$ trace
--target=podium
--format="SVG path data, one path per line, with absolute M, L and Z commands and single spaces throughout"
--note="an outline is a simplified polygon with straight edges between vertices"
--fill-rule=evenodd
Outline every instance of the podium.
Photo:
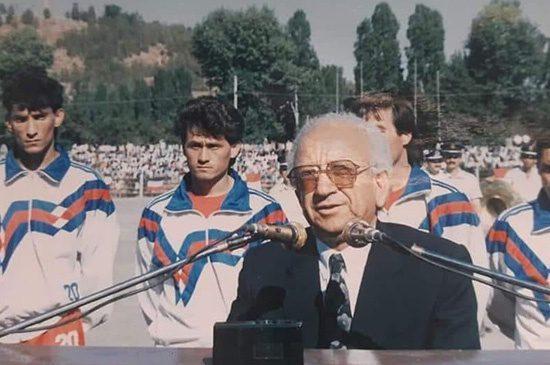
M 0 345 L 0 364 L 5 365 L 150 365 L 212 365 L 212 350 L 203 348 L 164 348 L 142 347 L 63 347 L 12 345 Z M 396 365 L 400 364 L 459 365 L 503 365 L 541 365 L 550 364 L 550 351 L 462 351 L 458 350 L 414 351 L 324 350 L 304 350 L 304 364 L 319 365 L 327 364 L 352 365 Z

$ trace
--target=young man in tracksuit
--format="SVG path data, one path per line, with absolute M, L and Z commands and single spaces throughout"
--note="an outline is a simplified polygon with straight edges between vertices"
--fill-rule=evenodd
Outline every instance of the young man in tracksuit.
M 280 206 L 273 198 L 248 186 L 231 167 L 239 152 L 243 131 L 243 119 L 235 108 L 212 97 L 202 97 L 190 101 L 184 107 L 176 123 L 178 136 L 182 139 L 183 151 L 187 159 L 189 170 L 177 188 L 155 199 L 144 209 L 139 226 L 137 250 L 138 272 L 143 273 L 185 258 L 226 235 L 244 224 L 260 222 L 271 224 L 286 222 L 286 218 Z M 218 321 L 225 321 L 229 314 L 231 304 L 236 297 L 238 276 L 246 248 L 237 251 L 220 253 L 198 261 L 184 267 L 163 283 L 139 294 L 139 301 L 151 337 L 157 346 L 211 347 L 213 342 L 213 324 Z
M 63 89 L 59 82 L 36 70 L 26 70 L 15 75 L 4 83 L 2 99 L 7 112 L 5 125 L 14 142 L 5 159 L 0 163 L 0 328 L 5 328 L 111 285 L 114 257 L 118 242 L 119 231 L 115 217 L 115 208 L 107 186 L 95 171 L 71 160 L 63 148 L 55 143 L 56 134 L 64 119 L 65 113 L 62 107 Z M 85 331 L 107 320 L 110 311 L 108 307 L 82 318 L 46 331 L 17 334 L 2 338 L 0 342 L 52 345 L 85 345 Z M 82 315 L 80 310 L 64 316 L 54 318 L 42 325 L 61 324 Z
M 390 193 L 385 205 L 378 213 L 378 217 L 381 221 L 402 224 L 426 231 L 465 246 L 468 250 L 474 264 L 484 267 L 489 267 L 488 256 L 484 246 L 484 238 L 479 219 L 474 208 L 466 195 L 454 186 L 431 176 L 417 165 L 414 159 L 414 139 L 419 137 L 412 104 L 402 97 L 382 93 L 367 95 L 358 100 L 354 111 L 381 131 L 388 141 L 393 161 L 393 167 L 390 177 Z M 476 282 L 474 284 L 478 308 L 478 321 L 480 325 L 486 313 L 485 309 L 489 294 L 489 288 Z

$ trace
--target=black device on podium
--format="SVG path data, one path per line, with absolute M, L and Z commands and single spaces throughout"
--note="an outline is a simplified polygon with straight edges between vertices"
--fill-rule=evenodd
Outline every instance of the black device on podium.
M 227 364 L 242 365 L 246 364 L 255 365 L 303 365 L 303 359 L 302 322 L 286 320 L 264 320 L 260 321 L 228 322 L 219 322 L 214 325 L 213 365 Z

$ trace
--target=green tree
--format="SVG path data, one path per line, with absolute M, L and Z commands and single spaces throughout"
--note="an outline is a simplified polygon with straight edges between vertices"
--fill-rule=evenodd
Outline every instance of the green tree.
M 201 65 L 201 70 L 209 86 L 218 86 L 223 94 L 232 97 L 233 76 L 237 74 L 239 82 L 239 107 L 245 118 L 245 130 L 248 140 L 257 141 L 266 138 L 274 139 L 281 138 L 284 130 L 280 112 L 289 101 L 293 90 L 296 86 L 298 67 L 291 63 L 296 48 L 286 35 L 272 11 L 265 7 L 260 9 L 252 7 L 243 11 L 232 11 L 221 9 L 209 14 L 203 22 L 195 27 L 193 37 L 193 53 Z
M 154 79 L 154 85 L 151 91 L 152 99 L 152 112 L 154 120 L 161 121 L 170 127 L 174 121 L 179 107 L 183 104 L 190 98 L 191 94 L 192 76 L 186 69 L 181 68 L 173 70 L 165 70 L 161 69 L 156 72 Z
M 94 6 L 89 6 L 87 13 L 87 18 L 88 22 L 95 23 L 97 19 L 95 10 Z
M 79 4 L 75 2 L 74 4 L 73 2 L 71 13 L 71 19 L 76 21 L 80 20 L 81 16 L 79 8 Z
M 371 21 L 373 29 L 373 39 L 376 50 L 375 56 L 373 61 L 377 66 L 376 79 L 376 85 L 379 90 L 396 90 L 400 88 L 402 80 L 401 59 L 399 45 L 397 39 L 397 35 L 399 28 L 398 22 L 390 7 L 387 3 L 383 2 L 377 5 L 372 16 Z
M 488 106 L 496 113 L 519 113 L 525 105 L 533 100 L 533 91 L 538 87 L 537 83 L 540 79 L 540 73 L 544 59 L 545 38 L 538 28 L 523 17 L 518 1 L 506 1 L 494 0 L 482 10 L 478 16 L 473 20 L 471 31 L 466 44 L 467 51 L 466 64 L 470 75 L 478 85 L 482 85 L 486 93 L 479 99 L 481 103 Z
M 545 56 L 545 60 L 542 67 L 540 79 L 539 84 L 540 84 L 547 89 L 550 90 L 550 40 L 547 40 L 546 52 Z M 546 96 L 550 99 L 550 94 Z
M 484 108 L 478 108 L 479 104 L 477 100 L 483 92 L 482 88 L 476 84 L 474 79 L 470 75 L 465 63 L 465 56 L 461 53 L 454 53 L 451 57 L 448 63 L 441 72 L 441 101 L 447 110 L 472 115 L 479 115 L 485 112 Z
M 304 11 L 300 9 L 296 11 L 292 17 L 289 20 L 287 24 L 287 32 L 296 49 L 296 52 L 293 61 L 294 65 L 307 68 L 315 69 L 319 69 L 319 62 L 316 53 L 311 44 L 311 28 Z
M 33 11 L 30 9 L 28 9 L 24 11 L 21 17 L 21 21 L 23 24 L 30 25 L 34 25 L 35 23 L 35 17 Z
M 356 82 L 360 79 L 360 73 L 361 61 L 363 64 L 363 79 L 366 91 L 376 90 L 393 91 L 400 89 L 402 82 L 402 75 L 400 53 L 399 45 L 397 39 L 397 35 L 399 28 L 399 24 L 389 5 L 383 2 L 376 5 L 372 16 L 370 22 L 366 19 L 361 22 L 357 29 L 357 39 L 355 45 L 355 55 L 357 63 L 354 70 Z M 361 86 L 356 86 L 357 92 Z
M 15 21 L 15 10 L 13 6 L 14 5 L 10 5 L 7 10 L 6 15 L 6 19 L 5 19 L 7 24 L 13 24 Z
M 442 17 L 438 11 L 417 3 L 414 13 L 409 18 L 407 34 L 410 44 L 405 50 L 408 61 L 408 83 L 412 86 L 415 71 L 414 66 L 416 60 L 418 86 L 421 93 L 434 93 L 436 86 L 436 75 L 437 71 L 442 71 L 445 63 L 444 46 L 444 40 L 445 36 Z
M 354 67 L 355 87 L 356 95 L 366 90 L 371 90 L 375 89 L 376 65 L 374 61 L 375 53 L 376 49 L 373 43 L 372 25 L 369 18 L 365 18 L 356 29 L 357 39 L 354 45 L 354 54 L 356 61 L 356 66 Z
M 34 29 L 27 27 L 21 30 L 12 32 L 0 40 L 0 80 L 22 68 L 27 67 L 35 67 L 45 69 L 49 68 L 53 63 L 53 49 L 42 41 L 41 41 Z
M 122 11 L 121 7 L 113 4 L 109 5 L 107 5 L 105 6 L 104 15 L 105 18 L 116 18 L 122 15 Z
M 151 120 L 151 98 L 152 100 L 151 88 L 147 85 L 143 79 L 138 79 L 134 81 L 132 99 L 134 100 L 133 105 L 133 117 L 137 120 Z
M 43 11 L 43 15 L 44 19 L 50 19 L 51 17 L 51 12 L 49 8 L 45 8 Z
M 0 15 L 5 15 L 7 12 L 7 10 L 4 3 L 0 3 Z

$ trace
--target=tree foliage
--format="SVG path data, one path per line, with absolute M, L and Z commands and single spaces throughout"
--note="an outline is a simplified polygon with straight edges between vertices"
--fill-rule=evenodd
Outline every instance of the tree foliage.
M 184 25 L 163 25 L 158 22 L 145 22 L 138 13 L 126 13 L 119 7 L 115 5 L 107 5 L 103 16 L 94 21 L 95 17 L 95 10 L 91 6 L 85 14 L 89 26 L 79 31 L 70 32 L 57 42 L 57 46 L 67 49 L 70 56 L 77 56 L 83 59 L 85 63 L 85 77 L 94 77 L 95 80 L 115 84 L 122 79 L 133 79 L 138 77 L 153 76 L 157 67 L 145 65 L 127 66 L 123 62 L 127 57 L 149 51 L 149 47 L 161 44 L 166 48 L 169 61 L 165 67 L 184 67 L 198 74 L 199 69 L 195 59 L 191 56 L 191 32 Z M 74 76 L 81 78 L 80 74 Z
M 409 18 L 407 34 L 410 44 L 405 50 L 408 61 L 408 83 L 412 85 L 415 71 L 414 66 L 416 59 L 416 70 L 418 86 L 421 93 L 433 93 L 436 88 L 436 75 L 437 71 L 442 71 L 445 63 L 444 46 L 444 41 L 445 35 L 442 16 L 439 12 L 421 4 L 417 4 L 414 12 Z
M 33 11 L 30 9 L 26 9 L 21 16 L 21 23 L 25 24 L 26 25 L 35 25 L 36 21 Z
M 531 91 L 539 85 L 544 57 L 545 38 L 538 28 L 523 17 L 520 7 L 519 2 L 494 0 L 482 10 L 472 23 L 472 27 L 466 46 L 468 52 L 465 61 L 470 75 L 478 85 L 483 86 L 485 93 L 480 101 L 483 105 L 488 106 L 495 112 L 501 114 L 512 114 L 532 100 Z
M 9 5 L 8 9 L 7 9 L 5 21 L 8 24 L 13 24 L 15 21 L 15 10 L 13 6 L 14 5 Z
M 304 11 L 300 9 L 296 11 L 287 23 L 287 32 L 296 49 L 293 61 L 294 65 L 307 68 L 315 69 L 319 69 L 319 62 L 316 53 L 311 44 L 311 28 Z
M 286 28 L 280 25 L 272 10 L 265 7 L 261 8 L 252 7 L 241 11 L 233 11 L 222 9 L 212 12 L 204 21 L 195 27 L 193 37 L 193 53 L 201 65 L 201 71 L 209 86 L 219 88 L 222 95 L 229 99 L 233 99 L 233 78 L 236 74 L 238 81 L 238 107 L 244 116 L 246 125 L 245 132 L 248 141 L 260 141 L 265 138 L 278 140 L 292 138 L 295 132 L 294 101 L 294 93 L 298 94 L 301 119 L 323 112 L 326 94 L 332 92 L 334 101 L 335 80 L 327 90 L 325 83 L 325 70 L 318 68 L 318 61 L 314 51 L 309 42 L 310 36 L 310 27 L 304 13 L 298 10 L 290 20 Z
M 361 22 L 357 29 L 357 39 L 355 45 L 355 55 L 357 63 L 354 71 L 356 76 L 356 80 L 360 80 L 360 69 L 361 61 L 363 64 L 363 79 L 366 91 L 395 91 L 400 89 L 402 84 L 402 78 L 401 59 L 399 45 L 397 39 L 397 34 L 399 30 L 399 24 L 389 5 L 384 2 L 380 2 L 375 8 L 370 20 L 366 19 Z
M 373 90 L 375 85 L 376 65 L 373 61 L 375 57 L 375 48 L 373 44 L 373 34 L 371 22 L 369 18 L 365 18 L 358 26 L 356 31 L 357 37 L 354 47 L 354 55 L 357 63 L 354 70 L 356 93 L 359 94 L 366 90 Z
M 110 85 L 102 82 L 92 83 L 88 80 L 81 80 L 75 84 L 74 97 L 66 106 L 68 118 L 60 138 L 66 143 L 123 144 L 129 141 L 136 143 L 148 143 L 155 142 L 161 139 L 177 142 L 178 140 L 172 132 L 172 127 L 179 107 L 191 97 L 192 76 L 186 69 L 178 68 L 169 70 L 159 70 L 155 76 L 153 85 L 149 86 L 141 78 L 130 82 L 122 82 L 117 85 Z
M 26 27 L 23 29 L 11 32 L 4 38 L 0 39 L 0 81 L 7 76 L 16 72 L 22 68 L 31 67 L 46 69 L 50 67 L 53 63 L 53 49 L 42 41 L 38 36 L 34 28 Z
M 232 98 L 233 90 L 233 76 L 237 75 L 239 84 L 239 107 L 245 119 L 245 133 L 250 140 L 259 140 L 280 137 L 284 129 L 276 113 L 286 103 L 280 96 L 288 93 L 290 86 L 287 81 L 294 73 L 290 61 L 295 51 L 272 11 L 265 7 L 260 9 L 252 7 L 243 11 L 232 11 L 221 9 L 210 14 L 203 23 L 196 26 L 193 36 L 193 53 L 201 65 L 202 74 L 206 77 L 208 85 L 219 87 L 223 93 Z

